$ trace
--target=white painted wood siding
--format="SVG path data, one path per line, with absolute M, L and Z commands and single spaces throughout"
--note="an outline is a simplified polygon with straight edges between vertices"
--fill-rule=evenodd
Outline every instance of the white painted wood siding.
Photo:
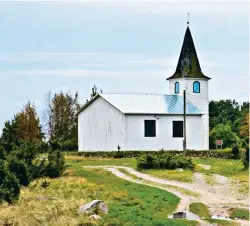
M 177 138 L 173 137 L 173 121 L 183 121 L 183 116 L 161 116 L 153 117 L 155 116 L 137 115 L 126 115 L 126 131 L 127 129 L 126 148 L 128 150 L 158 150 L 162 149 L 169 150 L 183 150 L 183 138 Z M 203 148 L 203 139 L 202 116 L 187 116 L 187 149 L 202 150 Z M 144 137 L 144 120 L 156 120 L 156 137 Z
M 78 119 L 78 147 L 79 151 L 98 151 L 102 150 L 104 151 L 117 150 L 118 144 L 122 148 L 124 147 L 125 135 L 125 117 L 122 113 L 101 97 L 99 97 L 89 106 L 85 110 L 79 114 Z

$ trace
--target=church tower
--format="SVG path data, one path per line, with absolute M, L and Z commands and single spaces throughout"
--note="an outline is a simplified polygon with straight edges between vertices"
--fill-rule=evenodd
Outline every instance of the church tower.
M 189 26 L 187 26 L 182 47 L 179 58 L 175 73 L 170 77 L 166 79 L 169 81 L 169 89 L 170 95 L 179 95 L 183 96 L 183 90 L 186 89 L 186 101 L 190 102 L 199 108 L 202 113 L 202 125 L 204 134 L 202 142 L 203 150 L 209 150 L 209 106 L 208 83 L 210 78 L 204 75 L 201 69 L 200 65 L 194 44 Z M 188 150 L 188 143 L 187 148 Z

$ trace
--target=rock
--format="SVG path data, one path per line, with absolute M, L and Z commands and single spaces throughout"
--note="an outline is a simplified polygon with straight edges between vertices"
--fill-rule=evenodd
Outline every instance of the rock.
M 106 204 L 101 200 L 94 200 L 92 201 L 81 206 L 80 205 L 79 212 L 80 213 L 86 213 L 84 214 L 94 213 L 103 212 L 101 213 L 107 214 L 108 212 L 108 208 Z
M 183 172 L 184 170 L 181 168 L 180 168 L 175 169 L 179 172 Z
M 92 215 L 88 218 L 96 220 L 101 219 L 101 216 L 95 214 L 93 215 Z

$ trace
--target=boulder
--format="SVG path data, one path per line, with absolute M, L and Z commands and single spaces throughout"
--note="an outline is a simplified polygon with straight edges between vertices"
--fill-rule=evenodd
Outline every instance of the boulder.
M 106 214 L 108 213 L 108 208 L 106 204 L 101 200 L 94 200 L 92 201 L 81 206 L 80 205 L 79 212 L 80 213 L 90 214 L 93 213 L 98 213 L 100 212 Z
M 92 215 L 88 218 L 96 220 L 101 219 L 101 216 L 95 214 L 93 215 Z

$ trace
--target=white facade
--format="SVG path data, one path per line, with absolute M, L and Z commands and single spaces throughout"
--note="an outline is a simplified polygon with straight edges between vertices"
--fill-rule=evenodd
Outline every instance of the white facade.
M 183 150 L 183 137 L 173 137 L 173 121 L 183 121 L 183 115 L 154 114 L 139 114 L 123 113 L 106 100 L 101 96 L 99 96 L 87 107 L 78 115 L 78 135 L 79 151 L 112 151 L 117 150 L 118 144 L 121 148 L 121 150 L 159 150 L 163 148 L 165 150 Z M 203 150 L 207 147 L 204 141 L 203 134 L 202 115 L 187 115 L 187 149 L 199 150 Z M 156 120 L 156 137 L 145 137 L 144 132 L 144 120 Z
M 78 147 L 79 151 L 96 151 L 101 150 L 105 151 L 112 150 L 117 150 L 117 145 L 124 146 L 125 142 L 125 115 L 108 103 L 107 101 L 100 97 L 94 101 L 91 105 L 78 115 Z
M 179 90 L 180 92 L 176 95 L 180 95 L 183 96 L 183 91 L 185 87 L 186 93 L 186 99 L 199 108 L 202 114 L 202 129 L 203 127 L 202 136 L 203 150 L 208 150 L 209 148 L 209 101 L 208 84 L 208 80 L 199 78 L 198 79 L 184 78 L 180 78 L 176 79 L 173 79 L 169 80 L 169 88 L 170 94 L 175 94 L 175 83 L 179 81 Z M 198 93 L 193 92 L 193 84 L 197 80 L 200 84 L 200 92 Z

